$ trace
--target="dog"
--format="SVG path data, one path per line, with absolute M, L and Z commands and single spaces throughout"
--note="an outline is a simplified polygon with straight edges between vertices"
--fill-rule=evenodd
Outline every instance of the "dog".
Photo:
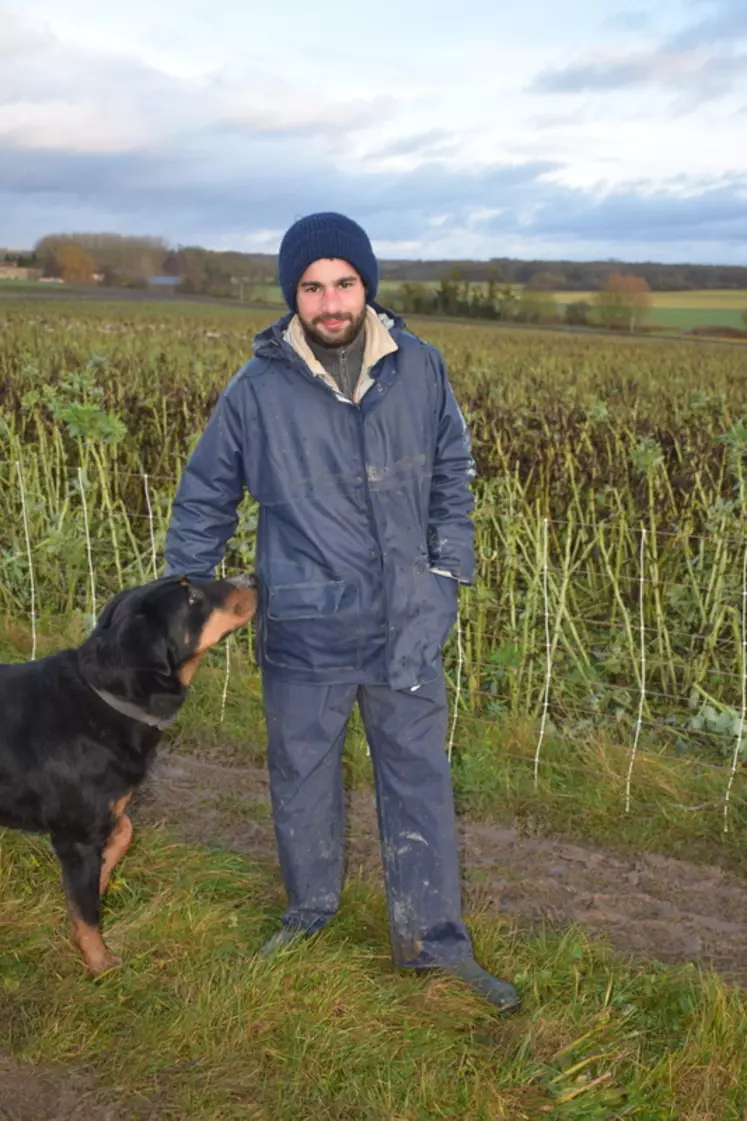
M 144 780 L 162 734 L 184 702 L 195 671 L 206 652 L 228 634 L 249 623 L 257 608 L 256 581 L 252 575 L 204 582 L 172 575 L 119 593 L 106 605 L 93 632 L 78 648 L 64 650 L 30 663 L 0 665 L 0 826 L 48 834 L 60 863 L 72 939 L 94 977 L 122 963 L 108 949 L 101 934 L 100 903 L 114 868 L 130 845 L 133 829 L 125 810 L 134 791 Z

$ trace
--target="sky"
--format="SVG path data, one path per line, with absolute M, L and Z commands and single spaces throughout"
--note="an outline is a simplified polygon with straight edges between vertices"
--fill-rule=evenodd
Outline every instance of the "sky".
M 171 244 L 275 253 L 285 228 L 304 213 L 339 209 L 364 225 L 379 256 L 413 258 L 495 257 L 646 260 L 747 264 L 747 0 L 660 0 L 657 5 L 611 0 L 511 0 L 379 0 L 375 5 L 343 0 L 328 6 L 301 0 L 133 0 L 116 6 L 96 0 L 0 0 L 0 245 L 23 248 L 50 232 L 101 231 L 162 236 Z

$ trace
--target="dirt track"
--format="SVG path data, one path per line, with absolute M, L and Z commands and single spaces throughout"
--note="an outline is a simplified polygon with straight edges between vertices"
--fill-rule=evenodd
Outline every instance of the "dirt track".
M 514 915 L 526 922 L 546 921 L 560 925 L 576 923 L 589 930 L 604 933 L 616 948 L 642 957 L 671 962 L 692 961 L 718 969 L 725 977 L 747 983 L 747 882 L 722 869 L 648 853 L 621 853 L 553 838 L 522 836 L 511 826 L 464 822 L 460 823 L 467 909 Z M 247 851 L 257 861 L 275 861 L 274 837 L 269 813 L 266 775 L 262 769 L 175 753 L 162 755 L 135 811 L 141 823 L 169 822 L 188 840 Z M 349 799 L 349 870 L 381 875 L 374 802 L 371 794 L 359 791 Z M 236 798 L 250 811 L 237 812 Z

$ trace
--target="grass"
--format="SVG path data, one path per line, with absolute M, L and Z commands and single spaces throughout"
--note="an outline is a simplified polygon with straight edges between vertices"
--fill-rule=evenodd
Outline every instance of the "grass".
M 725 326 L 745 330 L 744 314 L 747 309 L 747 290 L 723 289 L 677 292 L 651 292 L 651 311 L 646 320 L 647 324 L 678 331 L 686 331 L 696 327 L 711 326 Z M 558 314 L 562 315 L 567 305 L 576 302 L 594 303 L 597 292 L 592 290 L 569 292 L 563 291 L 552 294 L 558 309 Z M 380 298 L 384 301 L 395 298 L 401 286 L 399 282 L 383 281 L 380 287 Z M 440 282 L 427 282 L 423 287 L 436 289 Z M 488 286 L 482 282 L 469 286 L 484 290 Z M 514 285 L 515 292 L 520 292 L 522 286 Z
M 2 277 L 0 277 L 0 289 L 3 293 L 16 291 L 25 292 L 35 292 L 47 288 L 48 286 L 37 281 L 24 279 L 25 280 Z
M 23 1061 L 87 1070 L 111 1091 L 112 1101 L 134 1119 L 152 1116 L 211 1120 L 246 1117 L 276 1121 L 312 1117 L 373 1121 L 419 1121 L 430 1118 L 599 1119 L 630 1117 L 673 1119 L 740 1118 L 747 1103 L 747 1019 L 742 994 L 695 970 L 637 965 L 577 930 L 520 932 L 505 923 L 470 917 L 479 958 L 497 972 L 516 978 L 524 994 L 524 1010 L 507 1021 L 449 980 L 399 975 L 389 963 L 383 895 L 358 879 L 348 885 L 339 919 L 317 939 L 269 962 L 254 956 L 262 941 L 276 925 L 281 904 L 275 877 L 241 856 L 175 843 L 166 830 L 142 832 L 113 882 L 105 917 L 109 943 L 127 957 L 126 967 L 91 983 L 64 938 L 57 872 L 47 846 L 9 833 L 1 837 L 0 860 L 0 1048 Z
M 684 331 L 699 327 L 728 327 L 740 330 L 746 330 L 744 312 L 747 307 L 747 302 L 744 309 L 735 309 L 705 306 L 701 308 L 681 306 L 654 305 L 647 321 L 648 324 Z
M 706 289 L 704 290 L 672 291 L 656 291 L 651 293 L 651 303 L 653 308 L 694 309 L 703 310 L 724 309 L 742 312 L 747 306 L 747 289 Z M 595 291 L 572 293 L 573 298 L 589 302 L 593 299 Z M 558 295 L 565 299 L 572 294 L 563 293 Z
M 676 292 L 655 292 L 651 294 L 651 309 L 645 320 L 646 326 L 657 326 L 678 331 L 686 331 L 698 327 L 729 327 L 745 331 L 744 313 L 747 309 L 747 291 L 712 291 L 705 290 L 684 293 Z M 561 315 L 568 304 L 579 301 L 587 302 L 593 305 L 596 293 L 592 292 L 577 293 L 558 293 L 555 299 Z

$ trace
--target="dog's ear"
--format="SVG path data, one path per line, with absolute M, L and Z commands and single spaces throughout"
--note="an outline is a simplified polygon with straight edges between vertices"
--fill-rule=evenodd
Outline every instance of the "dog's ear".
M 125 592 L 114 598 L 104 611 L 98 625 L 88 640 L 79 648 L 79 659 L 82 671 L 91 685 L 129 700 L 155 715 L 172 715 L 175 699 L 182 700 L 185 690 L 179 679 L 166 625 L 159 612 L 140 597 Z
M 112 626 L 119 609 L 123 603 L 132 599 L 133 593 L 137 589 L 125 589 L 116 594 L 112 599 L 108 601 L 98 618 L 91 637 L 95 636 L 99 633 L 105 631 Z

